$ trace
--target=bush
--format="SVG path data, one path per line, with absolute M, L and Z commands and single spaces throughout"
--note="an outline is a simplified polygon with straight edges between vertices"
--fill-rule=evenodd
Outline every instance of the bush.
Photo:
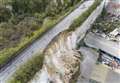
M 11 18 L 11 11 L 8 9 L 4 7 L 0 6 L 0 22 L 7 21 Z

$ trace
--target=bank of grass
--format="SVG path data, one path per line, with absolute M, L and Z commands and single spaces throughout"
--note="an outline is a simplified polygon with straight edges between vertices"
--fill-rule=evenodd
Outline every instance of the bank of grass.
M 36 73 L 37 72 L 42 68 L 44 58 L 43 54 L 38 54 L 36 55 L 25 64 L 21 66 L 22 67 L 15 72 L 15 73 L 8 82 L 11 83 L 27 83 L 30 79 L 34 78 L 33 77 Z
M 25 49 L 31 44 L 39 38 L 44 34 L 51 29 L 58 23 L 66 16 L 70 13 L 82 3 L 84 1 L 80 1 L 76 6 L 71 7 L 66 10 L 62 12 L 58 15 L 57 15 L 54 17 L 50 18 L 44 23 L 42 27 L 40 27 L 40 29 L 34 32 L 33 31 L 33 36 L 29 38 L 29 37 L 22 38 L 21 42 L 15 47 L 7 48 L 3 49 L 5 50 L 0 51 L 0 68 L 1 68 L 12 60 L 18 55 L 19 55 L 19 53 L 23 51 Z
M 74 30 L 82 24 L 88 17 L 97 7 L 102 1 L 103 0 L 95 0 L 95 1 L 92 6 L 87 9 L 88 10 L 83 13 L 81 14 L 83 15 L 81 15 L 76 19 L 74 21 L 71 25 L 69 29 L 70 30 Z

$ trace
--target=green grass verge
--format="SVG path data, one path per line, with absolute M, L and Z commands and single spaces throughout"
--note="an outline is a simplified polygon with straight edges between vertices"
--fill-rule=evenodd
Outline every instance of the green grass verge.
M 80 2 L 75 6 L 68 8 L 70 9 L 62 12 L 61 13 L 61 14 L 51 19 L 50 19 L 45 23 L 44 24 L 39 30 L 34 32 L 33 34 L 34 34 L 31 38 L 27 38 L 27 37 L 22 39 L 20 43 L 21 44 L 19 44 L 15 47 L 11 48 L 7 48 L 1 51 L 0 52 L 0 68 L 1 68 L 12 60 L 25 49 L 31 44 L 39 38 L 44 34 L 51 29 L 58 23 L 66 16 L 70 13 L 82 3 L 82 1 Z
M 82 24 L 88 17 L 89 15 L 90 17 L 90 15 L 96 8 L 101 2 L 103 0 L 95 0 L 95 1 L 92 6 L 87 9 L 88 10 L 83 13 L 81 14 L 83 15 L 81 15 L 76 19 L 74 21 L 71 25 L 69 29 L 70 30 L 74 30 Z
M 8 82 L 11 83 L 27 83 L 30 79 L 34 78 L 33 77 L 36 73 L 37 72 L 42 68 L 44 57 L 42 54 L 38 54 L 35 56 L 25 64 L 24 65 L 23 64 L 21 68 L 16 71 L 14 75 Z

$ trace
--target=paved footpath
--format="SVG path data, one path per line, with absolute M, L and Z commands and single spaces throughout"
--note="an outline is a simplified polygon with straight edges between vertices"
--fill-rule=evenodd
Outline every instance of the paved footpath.
M 8 80 L 9 76 L 10 78 L 11 76 L 15 71 L 18 67 L 21 67 L 19 66 L 23 64 L 29 59 L 33 57 L 31 56 L 33 56 L 41 50 L 45 49 L 45 48 L 54 37 L 64 30 L 69 28 L 69 27 L 76 18 L 77 18 L 85 11 L 93 4 L 94 0 L 88 0 L 90 1 L 86 1 L 77 8 L 70 14 L 66 17 L 52 29 L 49 31 L 39 39 L 31 45 L 25 50 L 16 57 L 16 59 L 9 64 L 4 67 L 4 70 L 0 70 L 0 83 L 7 83 L 4 81 Z

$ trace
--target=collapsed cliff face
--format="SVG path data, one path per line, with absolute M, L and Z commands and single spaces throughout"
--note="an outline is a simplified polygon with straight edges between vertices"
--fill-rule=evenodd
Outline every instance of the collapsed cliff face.
M 76 81 L 78 76 L 80 75 L 80 54 L 75 50 L 76 46 L 76 40 L 77 40 L 76 36 L 73 32 L 69 32 L 65 31 L 61 33 L 48 45 L 48 46 L 45 50 L 44 52 L 45 56 L 45 62 L 44 66 L 47 70 L 50 80 L 54 83 L 72 83 Z

